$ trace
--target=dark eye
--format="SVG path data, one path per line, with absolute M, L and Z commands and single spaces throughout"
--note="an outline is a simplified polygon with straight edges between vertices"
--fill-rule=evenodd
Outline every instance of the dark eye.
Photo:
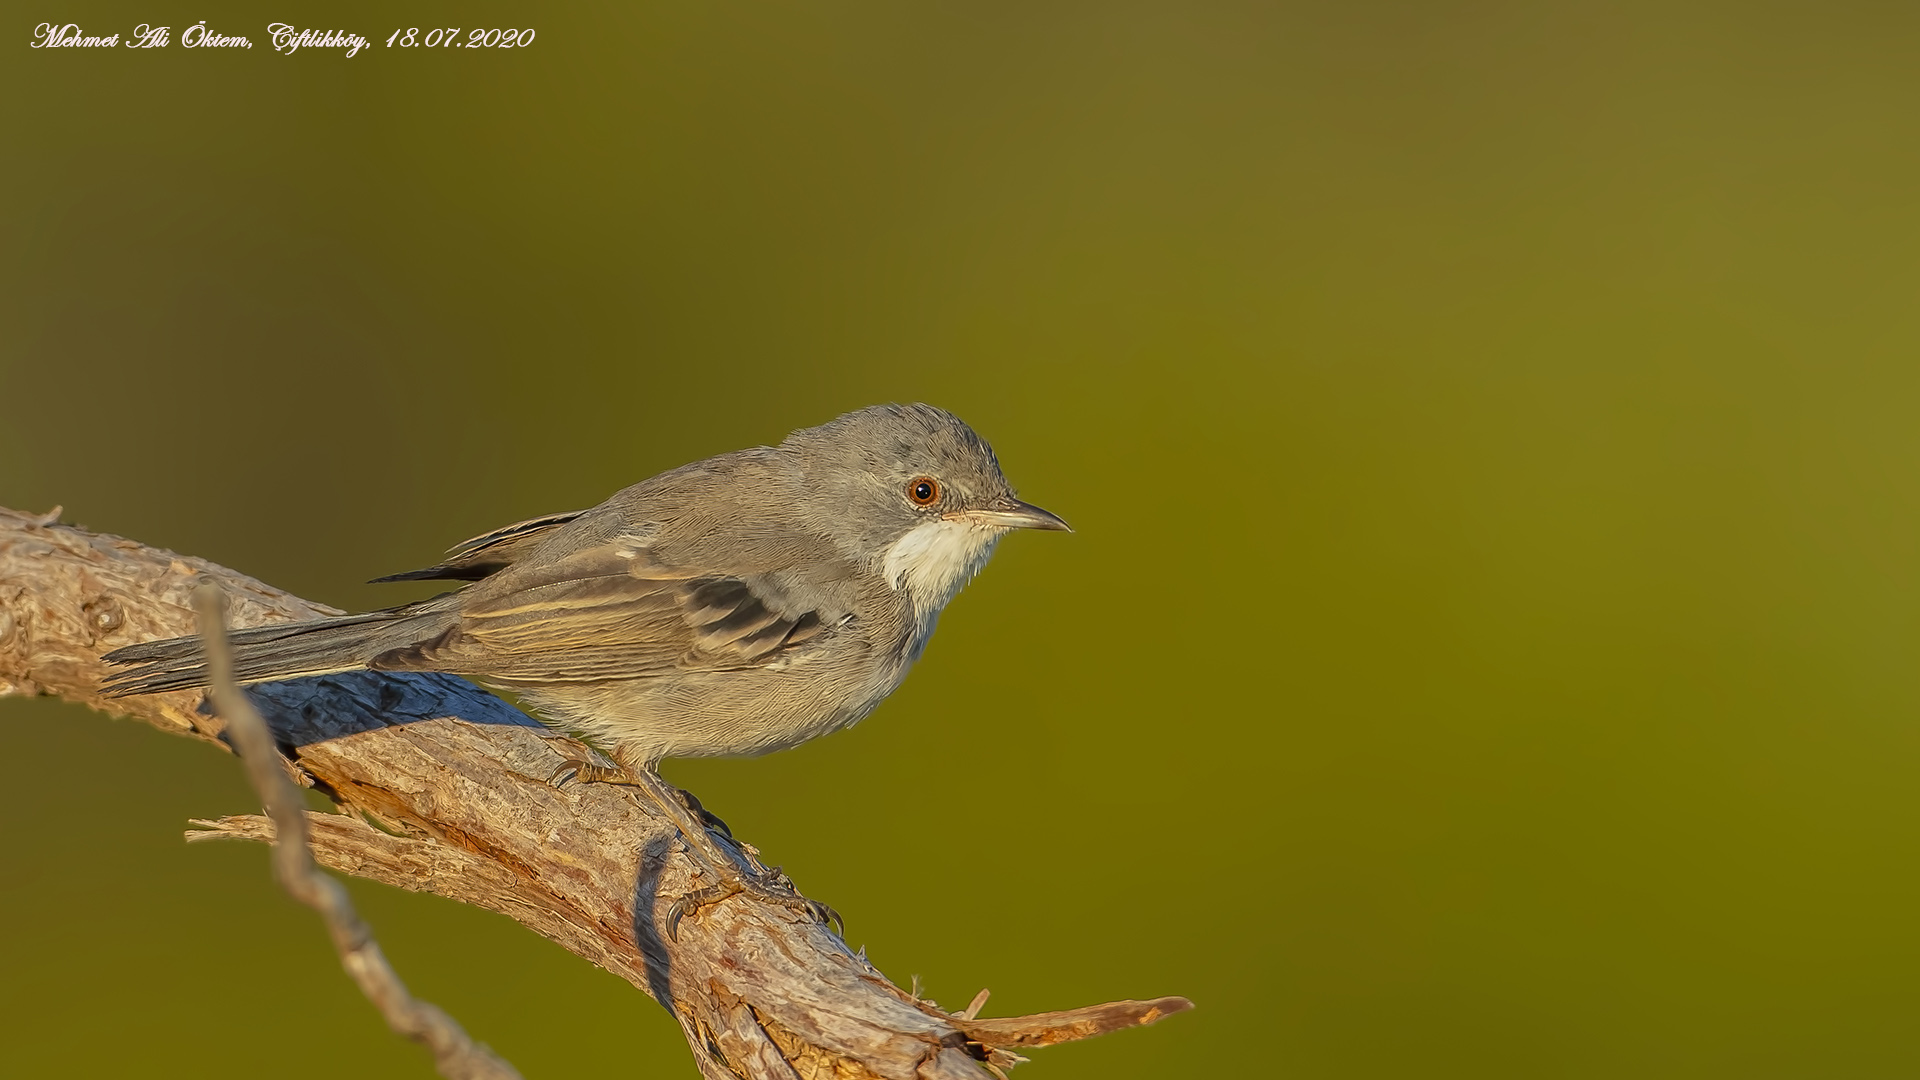
M 907 498 L 918 506 L 930 506 L 940 498 L 940 487 L 933 478 L 922 476 L 909 482 L 906 489 Z

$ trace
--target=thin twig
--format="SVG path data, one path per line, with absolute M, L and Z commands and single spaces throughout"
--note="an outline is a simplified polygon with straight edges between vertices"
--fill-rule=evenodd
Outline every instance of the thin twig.
M 321 914 L 346 971 L 381 1012 L 393 1030 L 431 1049 L 439 1073 L 451 1080 L 519 1080 L 520 1073 L 483 1044 L 475 1043 L 449 1015 L 434 1005 L 414 998 L 385 958 L 368 925 L 357 914 L 343 886 L 318 870 L 311 855 L 308 825 L 299 792 L 284 771 L 283 760 L 268 727 L 233 678 L 231 650 L 225 627 L 225 598 L 218 586 L 207 584 L 195 589 L 194 600 L 208 661 L 211 696 L 255 790 L 264 803 L 274 826 L 273 866 L 277 880 L 291 896 Z

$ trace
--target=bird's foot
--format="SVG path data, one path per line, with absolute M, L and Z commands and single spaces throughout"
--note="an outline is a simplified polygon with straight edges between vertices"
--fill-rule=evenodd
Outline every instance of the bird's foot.
M 778 867 L 769 868 L 761 875 L 743 875 L 729 867 L 718 871 L 722 876 L 721 882 L 681 896 L 666 913 L 666 929 L 670 939 L 677 940 L 678 927 L 684 917 L 743 893 L 766 903 L 787 908 L 803 916 L 835 928 L 838 935 L 844 937 L 844 920 L 832 907 L 799 894 L 792 882 Z
M 686 846 L 719 877 L 718 883 L 691 892 L 677 899 L 667 913 L 667 936 L 677 939 L 677 930 L 683 918 L 735 895 L 745 894 L 839 929 L 844 935 L 844 921 L 832 907 L 800 895 L 791 881 L 778 867 L 768 868 L 760 863 L 756 849 L 735 839 L 726 823 L 710 812 L 691 793 L 668 784 L 651 770 L 611 767 L 575 759 L 564 762 L 551 781 L 557 786 L 570 777 L 583 783 L 606 783 L 637 787 L 645 791 L 678 830 Z
M 586 783 L 599 783 L 637 787 L 654 792 L 653 784 L 645 777 L 622 767 L 601 765 L 579 759 L 568 759 L 550 776 L 548 782 L 554 786 L 561 787 L 570 780 Z M 704 826 L 716 831 L 729 840 L 738 844 L 726 822 L 706 809 L 691 792 L 666 784 L 662 781 L 660 785 L 673 795 L 679 804 Z
M 616 766 L 606 766 L 575 758 L 564 760 L 548 779 L 549 784 L 560 788 L 570 781 L 585 783 L 602 783 L 629 786 L 646 786 L 645 781 L 629 770 Z

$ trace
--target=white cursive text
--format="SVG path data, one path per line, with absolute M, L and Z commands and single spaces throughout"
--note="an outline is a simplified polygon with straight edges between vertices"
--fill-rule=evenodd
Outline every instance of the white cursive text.
M 359 35 L 330 30 L 326 31 L 301 30 L 284 23 L 273 23 L 268 27 L 276 50 L 289 55 L 302 47 L 329 48 L 343 48 L 347 50 L 345 55 L 351 57 L 368 44 L 367 39 Z
M 207 30 L 205 19 L 198 23 L 183 30 L 180 36 L 180 43 L 183 48 L 207 48 L 211 47 L 252 48 L 252 42 L 248 38 L 241 36 L 228 36 L 216 34 Z
M 113 47 L 120 43 L 118 34 L 106 37 L 84 36 L 76 23 L 59 26 L 49 23 L 42 23 L 35 28 L 30 48 L 80 47 Z

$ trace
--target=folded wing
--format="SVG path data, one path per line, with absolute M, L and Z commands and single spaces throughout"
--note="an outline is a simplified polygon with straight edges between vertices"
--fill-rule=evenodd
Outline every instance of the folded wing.
M 737 670 L 789 660 L 818 644 L 849 617 L 839 604 L 795 603 L 782 586 L 782 567 L 732 572 L 670 564 L 644 546 L 615 539 L 540 565 L 518 564 L 460 592 L 459 618 L 434 638 L 375 657 L 370 665 L 378 670 L 441 670 L 514 683 L 574 682 L 647 677 L 702 670 Z M 794 562 L 817 574 L 818 560 L 833 554 L 796 550 Z

